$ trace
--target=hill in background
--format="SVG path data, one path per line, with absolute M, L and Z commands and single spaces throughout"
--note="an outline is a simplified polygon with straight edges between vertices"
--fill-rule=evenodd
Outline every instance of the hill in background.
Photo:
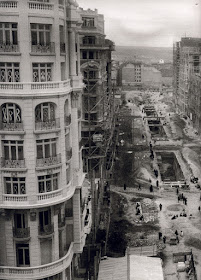
M 136 60 L 141 61 L 148 64 L 153 63 L 158 63 L 160 59 L 163 59 L 165 63 L 172 63 L 173 59 L 173 49 L 171 48 L 150 47 L 139 47 L 131 46 L 133 47 L 123 46 L 115 46 L 116 50 L 117 51 L 113 52 L 113 57 L 112 55 L 113 60 L 119 61 Z

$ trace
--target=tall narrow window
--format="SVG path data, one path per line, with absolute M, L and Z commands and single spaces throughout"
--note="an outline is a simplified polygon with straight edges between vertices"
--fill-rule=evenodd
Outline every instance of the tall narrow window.
M 28 266 L 30 265 L 29 250 L 29 244 L 16 244 L 17 261 L 17 265 L 20 266 Z
M 56 155 L 56 138 L 52 138 L 54 139 L 50 139 L 38 140 L 36 141 L 37 149 L 37 158 L 39 159 L 44 158 L 55 157 Z
M 43 103 L 38 105 L 37 104 L 35 111 L 35 116 L 36 122 L 44 122 L 51 121 L 55 120 L 55 111 L 54 104 L 52 103 Z
M 1 106 L 2 116 L 2 122 L 5 123 L 21 123 L 21 110 L 19 106 L 15 104 L 11 103 L 6 103 Z
M 16 141 L 8 140 L 4 140 L 3 143 L 4 150 L 4 154 L 5 160 L 22 160 L 24 159 L 23 148 L 23 141 Z
M 51 25 L 43 24 L 37 24 L 33 23 L 35 24 L 31 24 L 31 35 L 32 45 L 40 45 L 44 46 L 45 45 L 49 45 L 50 43 L 50 37 Z
M 10 45 L 11 44 L 16 45 L 18 44 L 17 27 L 17 23 L 0 23 L 0 44 Z

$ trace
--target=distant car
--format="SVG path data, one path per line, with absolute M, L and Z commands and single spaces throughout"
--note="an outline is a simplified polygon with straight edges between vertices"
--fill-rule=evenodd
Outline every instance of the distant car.
M 199 183 L 198 182 L 198 178 L 193 176 L 191 176 L 190 179 L 191 182 L 195 184 Z

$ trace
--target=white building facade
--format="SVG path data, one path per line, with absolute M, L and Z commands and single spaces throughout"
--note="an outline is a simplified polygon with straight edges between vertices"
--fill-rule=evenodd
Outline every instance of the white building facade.
M 77 30 L 81 23 L 77 8 L 77 3 L 72 0 L 44 0 L 36 1 L 20 0 L 18 1 L 0 1 L 0 133 L 1 141 L 0 154 L 1 158 L 0 175 L 0 279 L 44 279 L 48 280 L 73 279 L 74 259 L 82 252 L 86 237 L 90 230 L 90 207 L 89 184 L 86 182 L 82 167 L 81 144 L 81 115 L 83 82 L 80 74 L 79 41 Z

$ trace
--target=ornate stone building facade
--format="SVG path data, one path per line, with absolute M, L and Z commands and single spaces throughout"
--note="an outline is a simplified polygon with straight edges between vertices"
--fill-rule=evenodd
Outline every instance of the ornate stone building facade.
M 81 23 L 77 3 L 73 0 L 40 0 L 36 1 L 22 0 L 0 1 L 0 131 L 1 142 L 0 153 L 1 158 L 0 175 L 0 279 L 38 279 L 55 280 L 74 279 L 74 273 L 79 254 L 82 252 L 86 237 L 90 231 L 91 223 L 91 211 L 89 191 L 89 184 L 86 180 L 82 165 L 81 127 L 82 93 L 83 88 L 82 77 L 80 73 L 79 40 L 77 30 Z

